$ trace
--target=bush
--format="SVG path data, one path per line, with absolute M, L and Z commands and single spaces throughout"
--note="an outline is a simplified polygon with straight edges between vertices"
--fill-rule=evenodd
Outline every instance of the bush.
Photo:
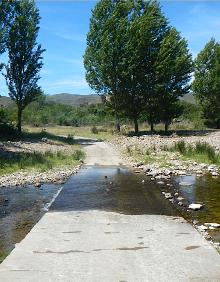
M 0 135 L 1 139 L 16 138 L 20 135 L 19 134 L 16 128 L 11 124 L 4 123 L 0 123 Z
M 96 134 L 98 134 L 98 130 L 96 126 L 93 126 L 91 129 L 91 133 Z
M 204 142 L 203 143 L 199 142 L 197 144 L 196 142 L 195 152 L 199 154 L 203 154 L 207 155 L 208 159 L 212 161 L 212 162 L 216 162 L 217 156 L 217 155 L 213 147 L 212 147 L 208 144 Z
M 177 141 L 179 142 L 175 143 L 175 150 L 181 153 L 182 154 L 184 154 L 186 151 L 186 145 L 184 141 Z

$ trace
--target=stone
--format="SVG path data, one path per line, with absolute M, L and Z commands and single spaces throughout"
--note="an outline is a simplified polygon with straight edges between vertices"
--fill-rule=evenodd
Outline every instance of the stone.
M 200 225 L 199 227 L 198 225 L 198 229 L 201 231 L 205 231 L 208 230 L 208 227 L 204 225 Z
M 220 224 L 216 223 L 205 223 L 204 225 L 208 227 L 219 228 L 220 228 Z
M 166 199 L 172 199 L 173 198 L 171 194 L 172 193 L 165 193 L 164 195 Z
M 197 220 L 193 220 L 192 224 L 193 223 L 195 225 L 196 225 L 200 222 Z
M 191 186 L 193 184 L 186 182 L 180 182 L 179 185 L 182 186 Z
M 162 185 L 165 183 L 162 181 L 158 181 L 157 184 Z
M 37 182 L 34 184 L 35 187 L 40 188 L 41 187 L 41 183 Z
M 188 208 L 192 210 L 196 210 L 194 211 L 199 210 L 204 206 L 201 204 L 200 204 L 193 203 L 189 205 Z
M 184 199 L 184 198 L 180 196 L 180 197 L 177 198 L 178 201 L 183 201 Z
M 217 176 L 220 175 L 216 172 L 212 172 L 211 175 L 213 176 Z

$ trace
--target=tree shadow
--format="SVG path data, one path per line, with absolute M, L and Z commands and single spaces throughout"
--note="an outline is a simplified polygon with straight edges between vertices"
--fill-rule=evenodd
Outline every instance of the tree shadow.
M 136 135 L 133 131 L 128 133 L 127 136 L 129 137 L 138 136 L 136 137 L 147 136 L 157 136 L 155 135 L 162 137 L 178 137 L 197 136 L 204 136 L 212 133 L 218 131 L 215 129 L 207 129 L 203 130 L 171 130 L 166 132 L 162 130 L 154 131 L 142 131 L 137 134 Z

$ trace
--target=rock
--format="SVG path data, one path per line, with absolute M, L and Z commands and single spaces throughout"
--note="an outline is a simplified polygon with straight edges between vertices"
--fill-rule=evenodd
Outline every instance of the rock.
M 216 223 L 205 223 L 204 225 L 210 228 L 211 227 L 216 228 L 220 228 L 220 224 Z
M 165 193 L 164 195 L 166 199 L 172 199 L 173 198 L 171 194 L 172 193 Z
M 158 181 L 157 184 L 162 185 L 166 184 L 162 181 Z
M 145 180 L 142 180 L 143 185 L 145 182 Z
M 200 225 L 199 227 L 198 225 L 198 228 L 200 231 L 204 231 L 209 230 L 207 229 L 209 228 L 204 225 Z
M 188 208 L 192 210 L 196 210 L 194 211 L 199 210 L 204 206 L 201 204 L 200 204 L 193 203 L 189 205 Z
M 213 176 L 217 176 L 220 175 L 216 172 L 212 172 L 211 175 Z
M 220 243 L 218 242 L 214 242 L 213 245 L 214 247 L 219 248 L 220 247 Z
M 40 188 L 41 187 L 41 183 L 37 182 L 34 184 L 35 187 Z
M 107 179 L 107 176 L 105 176 L 105 179 Z
M 177 198 L 178 201 L 183 201 L 184 199 L 184 198 L 180 196 L 180 197 Z
M 178 196 L 179 194 L 177 192 L 173 195 Z
M 177 173 L 181 176 L 182 175 L 186 175 L 186 172 L 184 171 L 180 171 Z
M 179 185 L 182 186 L 191 186 L 193 184 L 186 182 L 180 182 Z
M 193 220 L 192 224 L 193 223 L 195 225 L 196 225 L 200 222 L 197 220 Z
M 178 202 L 179 207 L 180 206 L 183 206 L 183 203 L 182 202 Z

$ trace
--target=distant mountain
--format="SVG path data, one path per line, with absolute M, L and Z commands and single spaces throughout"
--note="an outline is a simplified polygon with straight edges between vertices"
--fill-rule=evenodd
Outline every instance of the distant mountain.
M 69 93 L 61 93 L 59 94 L 51 95 L 47 95 L 46 97 L 46 101 L 49 102 L 51 102 L 63 104 L 73 106 L 77 106 L 89 104 L 96 104 L 101 103 L 101 97 L 98 95 L 93 94 L 89 95 L 67 94 Z M 0 106 L 7 107 L 8 107 L 14 104 L 13 103 L 12 100 L 8 97 L 4 96 L 0 96 Z
M 12 102 L 11 98 L 4 96 L 0 96 L 0 107 L 11 107 L 9 106 L 13 105 L 13 100 Z
M 46 100 L 49 102 L 53 102 L 63 104 L 74 106 L 78 106 L 88 104 L 96 104 L 101 103 L 101 97 L 98 95 L 93 94 L 89 95 L 67 94 L 69 93 L 59 93 L 61 94 L 50 95 L 46 96 Z
M 88 104 L 96 104 L 101 103 L 101 98 L 100 96 L 95 94 L 87 95 L 70 94 L 66 93 L 62 93 L 58 94 L 52 95 L 47 95 L 46 97 L 46 101 L 51 102 L 63 104 L 73 106 L 78 106 Z M 0 96 L 0 106 L 7 107 L 11 106 L 13 104 L 12 100 L 8 97 L 4 96 Z M 182 98 L 180 99 L 190 103 L 195 103 L 195 100 L 192 94 L 187 94 Z

